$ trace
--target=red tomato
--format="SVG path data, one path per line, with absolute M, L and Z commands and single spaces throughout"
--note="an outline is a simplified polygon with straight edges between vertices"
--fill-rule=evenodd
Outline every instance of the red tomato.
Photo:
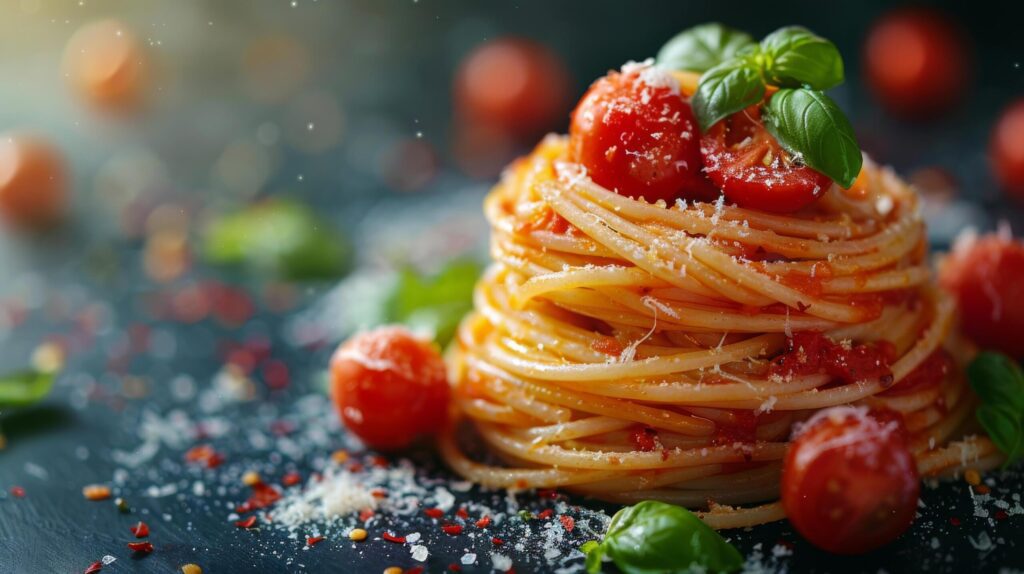
M 624 195 L 654 201 L 661 199 L 670 202 L 679 197 L 709 199 L 717 195 L 700 172 L 701 164 L 697 124 L 690 106 L 680 94 L 675 80 L 651 67 L 638 67 L 620 72 L 612 72 L 594 83 L 573 111 L 570 129 L 570 154 L 587 168 L 589 176 L 597 183 Z
M 456 74 L 454 90 L 458 114 L 465 114 L 470 121 L 482 122 L 519 136 L 533 136 L 537 131 L 551 128 L 553 123 L 567 111 L 569 88 L 568 72 L 560 58 L 543 45 L 528 40 L 516 38 L 502 38 L 480 45 L 463 61 Z
M 1024 295 L 1024 244 L 1009 237 L 992 234 L 971 240 L 959 241 L 940 267 L 940 284 L 956 297 L 960 313 L 961 330 L 980 347 L 998 350 L 1018 358 L 1024 357 Z
M 360 334 L 341 345 L 331 359 L 331 389 L 333 401 L 344 424 L 370 447 L 387 450 L 400 449 L 409 446 L 419 435 L 432 434 L 441 429 L 447 418 L 449 394 L 445 365 L 437 349 L 430 343 L 414 336 L 405 328 L 390 326 Z
M 61 218 L 67 208 L 66 167 L 62 155 L 45 140 L 34 136 L 8 133 L 0 136 L 0 211 L 7 220 L 21 227 L 38 229 L 52 224 Z
M 835 407 L 818 413 L 799 430 L 786 455 L 782 477 L 782 502 L 790 523 L 808 540 L 824 550 L 839 554 L 860 554 L 879 547 L 894 540 L 909 527 L 916 513 L 920 484 L 915 462 L 907 446 L 906 433 L 898 416 L 871 416 L 865 410 L 849 407 Z
M 832 183 L 828 177 L 804 165 L 795 163 L 792 158 L 765 129 L 761 121 L 759 107 L 752 106 L 717 123 L 701 139 L 700 145 L 706 174 L 723 192 L 729 200 L 744 208 L 777 213 L 789 213 L 803 208 L 825 193 Z
M 1008 106 L 1001 115 L 992 133 L 989 148 L 995 174 L 999 182 L 1005 190 L 1018 199 L 1024 201 L 1024 99 L 1020 99 Z
M 968 52 L 963 33 L 954 23 L 940 13 L 926 8 L 908 8 L 890 12 L 873 25 L 865 42 L 864 71 L 870 88 L 886 108 L 901 116 L 909 118 L 922 118 L 936 115 L 951 108 L 963 95 L 968 75 Z

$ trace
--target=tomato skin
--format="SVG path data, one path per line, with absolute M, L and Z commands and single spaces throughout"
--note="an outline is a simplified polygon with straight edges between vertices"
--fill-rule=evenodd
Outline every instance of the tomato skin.
M 813 416 L 792 442 L 785 458 L 782 479 L 782 502 L 790 523 L 808 540 L 824 550 L 838 554 L 862 554 L 893 541 L 910 526 L 916 512 L 920 484 L 915 462 L 907 446 L 906 433 L 898 416 L 875 416 L 855 407 L 832 407 Z
M 649 67 L 638 66 L 610 73 L 593 84 L 574 109 L 570 129 L 570 153 L 573 159 L 584 165 L 593 181 L 622 195 L 637 198 L 642 197 L 649 202 L 661 200 L 671 203 L 678 197 L 707 200 L 719 195 L 702 174 L 697 122 L 690 106 L 680 94 L 675 80 Z
M 403 327 L 389 326 L 357 335 L 340 346 L 332 358 L 330 368 L 332 400 L 344 424 L 370 447 L 383 450 L 395 450 L 407 447 L 420 435 L 437 433 L 447 421 L 449 390 L 445 364 L 436 348 L 430 342 L 417 338 Z
M 700 145 L 705 171 L 710 180 L 722 190 L 728 200 L 744 208 L 776 213 L 790 213 L 809 205 L 828 190 L 832 181 L 826 176 L 806 166 L 788 163 L 788 155 L 761 123 L 759 107 L 753 106 L 718 122 L 701 138 Z
M 956 24 L 937 11 L 925 8 L 908 8 L 890 12 L 873 25 L 865 41 L 864 56 L 864 70 L 869 86 L 874 94 L 888 110 L 902 117 L 913 119 L 933 117 L 953 107 L 962 98 L 968 77 L 969 59 L 964 35 Z
M 990 234 L 973 240 L 958 241 L 951 253 L 940 265 L 939 276 L 940 284 L 957 298 L 960 315 L 960 326 L 965 335 L 981 347 L 1001 351 L 1017 358 L 1024 357 L 1024 288 L 1024 243 L 1004 236 Z
M 1012 196 L 1019 200 L 1024 202 L 1024 99 L 1019 99 L 1010 105 L 1003 111 L 994 128 L 990 140 L 989 149 L 994 172 L 1001 186 Z

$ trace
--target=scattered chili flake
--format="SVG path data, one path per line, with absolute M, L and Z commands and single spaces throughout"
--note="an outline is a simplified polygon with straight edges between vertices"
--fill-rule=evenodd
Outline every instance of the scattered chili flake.
M 553 516 L 554 512 L 552 509 L 545 509 L 536 515 L 536 518 L 543 520 L 549 519 Z
M 186 462 L 199 463 L 205 464 L 207 468 L 215 468 L 224 462 L 224 457 L 215 451 L 211 445 L 199 445 L 188 450 L 184 455 Z
M 382 534 L 382 538 L 387 541 L 395 543 L 403 544 L 406 542 L 406 538 L 403 536 L 396 536 L 387 531 Z
M 154 549 L 152 543 L 148 542 L 132 542 L 127 544 L 128 548 L 134 552 L 141 554 L 147 554 L 151 553 Z
M 378 499 L 385 498 L 387 497 L 387 489 L 378 488 L 371 491 L 371 496 Z
M 109 487 L 102 485 L 94 485 L 86 485 L 82 490 L 84 498 L 91 501 L 97 501 L 109 499 L 111 495 L 111 491 Z
M 537 495 L 542 498 L 555 499 L 559 497 L 559 493 L 554 489 L 537 489 Z
M 245 519 L 239 520 L 235 522 L 235 526 L 239 528 L 247 529 L 251 528 L 255 526 L 257 520 L 256 516 L 252 515 Z
M 282 485 L 288 487 L 296 485 L 300 483 L 302 479 L 301 475 L 297 472 L 289 472 L 282 477 L 281 482 Z
M 415 566 L 404 571 L 403 574 L 422 574 L 424 571 L 424 567 L 420 566 Z
M 326 538 L 322 536 L 315 536 L 313 537 L 307 537 L 306 542 L 307 546 L 314 546 Z
M 491 524 L 491 519 L 489 516 L 485 516 L 476 521 L 475 526 L 482 529 L 487 527 Z
M 358 518 L 361 522 L 365 522 L 374 516 L 374 511 L 370 509 L 363 509 L 360 513 Z
M 85 574 L 94 574 L 101 571 L 103 567 L 102 561 L 96 561 L 88 566 L 84 573 Z
M 461 572 L 462 570 L 461 565 L 460 565 L 456 563 L 451 563 L 447 568 L 449 571 L 454 572 Z
M 267 507 L 281 498 L 281 493 L 276 490 L 273 486 L 260 482 L 252 485 L 252 493 L 246 501 L 236 507 L 236 512 L 242 514 Z
M 1005 520 L 1008 518 L 1008 513 L 1002 510 L 998 510 L 994 515 L 995 519 L 1000 521 Z
M 444 515 L 444 511 L 439 508 L 424 509 L 424 514 L 431 518 L 436 519 L 440 518 Z
M 455 513 L 457 517 L 462 519 L 465 520 L 469 519 L 469 515 L 465 508 L 464 507 L 460 507 Z
M 364 469 L 364 465 L 358 462 L 355 462 L 348 466 L 348 470 L 353 473 L 361 473 Z
M 988 486 L 983 484 L 979 484 L 978 486 L 974 487 L 975 493 L 983 495 L 990 494 L 991 490 Z
M 26 496 L 26 492 L 24 488 L 19 486 L 12 486 L 9 491 L 11 495 L 17 498 L 23 498 Z
M 130 527 L 130 530 L 136 538 L 144 538 L 149 536 L 150 532 L 149 528 L 147 524 L 141 521 L 140 521 L 134 526 Z
M 566 515 L 560 515 L 559 519 L 564 528 L 566 532 L 570 533 L 574 530 L 575 523 L 574 519 L 570 516 Z
M 503 540 L 497 537 L 492 537 L 491 541 L 493 545 L 500 546 L 504 544 Z
M 960 526 L 961 522 L 957 517 L 950 517 L 949 521 L 951 525 L 956 526 Z
M 389 464 L 388 459 L 382 456 L 374 456 L 371 460 L 372 464 L 380 468 L 387 468 Z
M 458 535 L 462 533 L 463 527 L 457 524 L 449 524 L 447 525 L 442 525 L 441 529 L 447 534 L 452 535 Z

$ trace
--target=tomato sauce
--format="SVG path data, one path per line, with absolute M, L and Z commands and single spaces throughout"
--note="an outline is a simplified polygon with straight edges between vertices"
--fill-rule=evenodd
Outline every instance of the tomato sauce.
M 733 420 L 729 423 L 718 422 L 712 440 L 713 445 L 729 445 L 737 443 L 756 443 L 756 431 L 760 416 L 749 410 L 731 410 Z
M 521 234 L 528 234 L 537 231 L 547 231 L 562 235 L 576 235 L 578 229 L 567 220 L 546 205 L 543 210 L 527 220 L 516 223 L 515 228 L 515 232 Z
M 773 359 L 769 370 L 770 374 L 784 376 L 792 375 L 803 376 L 821 373 L 825 373 L 844 385 L 861 380 L 879 378 L 885 383 L 887 379 L 890 385 L 892 381 L 891 363 L 895 358 L 895 347 L 887 341 L 881 341 L 871 344 L 845 345 L 834 342 L 819 331 L 796 332 L 789 341 L 788 349 Z
M 600 336 L 590 343 L 591 350 L 614 357 L 617 357 L 621 355 L 624 349 L 623 345 L 615 338 L 610 336 Z
M 934 352 L 897 384 L 885 392 L 885 396 L 900 396 L 915 393 L 939 385 L 954 368 L 954 363 L 950 354 L 943 349 L 939 349 Z

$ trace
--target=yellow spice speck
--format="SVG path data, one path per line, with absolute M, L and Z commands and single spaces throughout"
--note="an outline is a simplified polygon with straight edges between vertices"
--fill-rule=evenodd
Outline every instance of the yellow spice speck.
M 367 531 L 363 529 L 359 528 L 355 528 L 349 532 L 349 536 L 350 540 L 355 541 L 362 541 L 366 539 L 368 535 Z

